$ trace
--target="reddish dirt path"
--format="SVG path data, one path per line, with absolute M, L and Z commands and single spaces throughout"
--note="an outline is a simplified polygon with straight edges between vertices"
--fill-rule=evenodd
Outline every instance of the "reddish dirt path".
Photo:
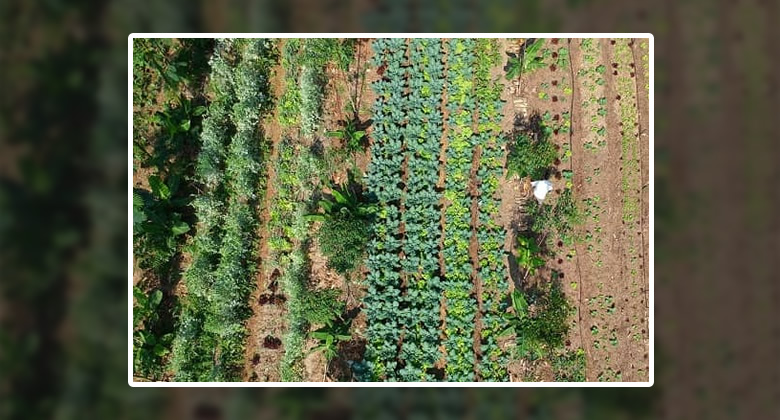
M 284 348 L 265 348 L 264 342 L 268 336 L 269 345 L 275 338 L 280 340 L 286 329 L 285 304 L 260 304 L 260 295 L 274 294 L 277 273 L 266 273 L 269 250 L 268 244 L 269 234 L 267 227 L 270 219 L 270 208 L 274 198 L 276 177 L 275 166 L 278 154 L 278 145 L 281 140 L 281 128 L 278 122 L 278 109 L 274 108 L 273 115 L 267 117 L 261 123 L 264 137 L 270 144 L 270 151 L 265 163 L 265 197 L 260 207 L 258 272 L 256 278 L 256 287 L 250 298 L 250 307 L 253 314 L 247 323 L 248 333 L 245 355 L 245 381 L 280 381 L 280 362 L 284 354 Z M 275 98 L 280 98 L 283 92 L 284 70 L 280 64 L 274 67 L 271 83 L 272 92 Z

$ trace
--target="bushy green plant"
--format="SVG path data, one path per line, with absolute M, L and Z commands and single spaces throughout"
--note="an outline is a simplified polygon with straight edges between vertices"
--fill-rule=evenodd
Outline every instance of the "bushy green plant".
M 516 258 L 519 265 L 526 270 L 527 274 L 525 275 L 533 275 L 537 269 L 545 265 L 545 261 L 542 257 L 542 251 L 535 239 L 531 237 L 519 236 L 517 240 L 517 246 L 516 250 L 517 254 Z
M 530 176 L 533 180 L 545 179 L 549 168 L 557 157 L 557 152 L 553 143 L 548 140 L 552 131 L 548 126 L 540 125 L 539 130 L 535 132 L 523 132 L 516 134 L 510 144 L 510 152 L 507 158 L 507 176 L 517 175 L 521 177 Z
M 170 348 L 173 338 L 173 334 L 169 333 L 158 336 L 153 330 L 159 319 L 158 309 L 163 297 L 162 291 L 154 290 L 147 294 L 137 287 L 133 287 L 133 296 L 135 300 L 133 307 L 133 370 L 138 374 L 152 380 L 160 380 L 163 372 L 163 358 L 170 353 Z
M 326 325 L 310 333 L 311 337 L 320 341 L 312 350 L 312 352 L 322 351 L 327 361 L 330 361 L 338 355 L 338 344 L 344 341 L 348 341 L 352 338 L 349 332 L 351 322 L 337 322 Z
M 543 234 L 547 233 L 549 239 L 556 235 L 565 245 L 569 246 L 573 243 L 574 237 L 574 227 L 582 222 L 582 215 L 574 200 L 573 191 L 569 188 L 565 188 L 556 201 L 541 203 L 531 200 L 528 204 L 528 214 L 532 221 L 531 230 L 537 234 Z
M 181 236 L 189 231 L 190 227 L 182 218 L 181 212 L 188 200 L 181 198 L 173 198 L 178 188 L 179 182 L 176 176 L 169 178 L 167 185 L 158 175 L 154 175 L 149 178 L 151 192 L 136 188 L 133 192 L 133 224 L 134 254 L 138 260 L 140 268 L 150 270 L 158 275 L 166 275 L 169 268 L 181 242 Z
M 575 350 L 560 351 L 552 357 L 552 366 L 554 375 L 556 381 L 565 382 L 582 382 L 586 381 L 585 372 L 586 359 L 584 350 L 581 347 Z
M 340 294 L 340 290 L 334 289 L 325 289 L 323 290 L 315 290 L 306 292 L 300 300 L 301 314 L 311 325 L 326 325 L 331 324 L 342 315 L 345 307 L 344 301 L 339 300 Z
M 362 149 L 364 145 L 363 139 L 364 140 L 366 132 L 362 130 L 358 130 L 355 120 L 346 121 L 341 129 L 327 132 L 328 137 L 337 138 L 342 139 L 345 143 L 346 149 L 350 151 L 358 151 Z
M 563 346 L 564 341 L 569 329 L 568 318 L 574 310 L 558 284 L 554 282 L 549 282 L 539 290 L 533 290 L 528 293 L 516 289 L 511 295 L 512 305 L 514 313 L 506 315 L 508 326 L 502 335 L 506 335 L 512 333 L 516 334 L 519 355 L 535 359 L 540 358 Z M 533 311 L 529 310 L 533 304 Z
M 188 292 L 173 345 L 172 365 L 176 380 L 199 381 L 232 381 L 241 377 L 246 333 L 246 320 L 251 314 L 247 301 L 254 285 L 253 277 L 256 261 L 254 257 L 257 225 L 256 203 L 263 197 L 259 182 L 264 154 L 260 145 L 264 142 L 257 129 L 260 118 L 272 105 L 269 82 L 270 68 L 275 60 L 275 51 L 271 42 L 263 39 L 240 39 L 236 40 L 218 40 L 211 62 L 212 74 L 210 87 L 216 95 L 204 124 L 201 153 L 197 165 L 198 179 L 202 184 L 201 196 L 194 202 L 199 221 L 197 234 L 192 246 L 193 261 L 184 276 Z
M 362 261 L 370 234 L 370 224 L 367 219 L 354 216 L 350 213 L 338 213 L 324 222 L 318 233 L 320 246 L 323 254 L 328 258 L 328 266 L 340 273 L 346 275 L 355 269 Z

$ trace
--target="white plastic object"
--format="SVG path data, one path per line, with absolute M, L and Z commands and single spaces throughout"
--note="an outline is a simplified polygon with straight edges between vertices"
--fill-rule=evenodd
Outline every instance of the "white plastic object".
M 551 182 L 547 180 L 542 180 L 540 181 L 532 181 L 531 185 L 533 189 L 533 193 L 536 198 L 539 202 L 543 201 L 548 193 L 554 189 Z

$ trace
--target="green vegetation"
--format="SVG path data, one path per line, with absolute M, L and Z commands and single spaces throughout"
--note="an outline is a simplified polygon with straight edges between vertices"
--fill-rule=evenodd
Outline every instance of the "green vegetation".
M 354 39 L 341 40 L 330 38 L 309 38 L 307 39 L 290 39 L 285 41 L 282 57 L 286 73 L 286 89 L 279 102 L 280 122 L 286 126 L 292 126 L 299 123 L 303 136 L 310 137 L 320 128 L 322 108 L 326 85 L 328 84 L 327 66 L 331 64 L 337 68 L 346 71 L 353 59 L 354 53 Z
M 524 44 L 520 56 L 516 57 L 514 56 L 509 58 L 508 63 L 505 69 L 506 74 L 505 76 L 507 80 L 511 80 L 538 69 L 544 68 L 548 65 L 544 62 L 545 56 L 541 50 L 544 40 L 540 39 L 529 41 Z
M 480 145 L 480 158 L 475 180 L 480 184 L 480 191 L 476 237 L 478 244 L 478 277 L 482 284 L 481 330 L 479 332 L 480 343 L 478 357 L 478 379 L 484 381 L 507 381 L 509 377 L 507 370 L 509 355 L 498 343 L 499 334 L 505 327 L 503 315 L 508 307 L 505 297 L 509 290 L 510 281 L 504 262 L 505 253 L 503 246 L 507 232 L 497 221 L 500 205 L 499 182 L 504 176 L 504 166 L 503 161 L 506 137 L 501 131 L 500 123 L 503 116 L 502 109 L 505 103 L 500 99 L 504 87 L 497 78 L 491 77 L 491 70 L 500 63 L 501 55 L 499 44 L 495 39 L 477 39 L 475 47 L 476 56 L 475 83 L 478 117 L 476 134 Z
M 557 282 L 549 282 L 540 288 L 523 291 L 516 290 L 511 294 L 512 306 L 514 313 L 507 315 L 508 326 L 504 334 L 515 333 L 517 341 L 517 352 L 519 356 L 529 358 L 533 360 L 546 357 L 558 349 L 563 347 L 565 338 L 569 330 L 568 319 L 574 311 Z M 529 310 L 533 306 L 533 311 Z
M 246 330 L 245 321 L 249 316 L 248 298 L 253 288 L 256 260 L 253 256 L 255 248 L 257 220 L 256 206 L 263 193 L 259 188 L 263 150 L 262 137 L 257 128 L 260 117 L 271 109 L 272 103 L 269 94 L 269 72 L 276 55 L 270 41 L 261 40 L 218 40 L 210 63 L 212 68 L 211 89 L 215 98 L 209 108 L 204 124 L 201 152 L 198 158 L 197 177 L 203 192 L 194 204 L 198 221 L 197 231 L 192 246 L 193 263 L 186 271 L 184 277 L 188 292 L 181 315 L 173 350 L 172 366 L 176 380 L 199 381 L 229 381 L 240 379 Z
M 597 176 L 606 138 L 606 116 L 619 116 L 624 125 L 636 126 L 636 96 L 622 71 L 630 44 L 613 44 L 620 74 L 603 65 L 592 41 L 581 41 L 582 68 L 571 78 L 568 42 L 557 39 L 528 41 L 518 57 L 510 57 L 505 75 L 496 72 L 504 56 L 500 41 L 489 39 L 400 39 L 352 40 L 322 39 L 223 39 L 215 40 L 141 40 L 134 51 L 133 246 L 137 285 L 133 291 L 133 367 L 136 380 L 215 381 L 312 380 L 311 361 L 325 360 L 324 380 L 399 381 L 507 381 L 515 378 L 518 359 L 527 380 L 585 381 L 586 352 L 570 343 L 569 329 L 582 329 L 589 356 L 601 364 L 622 347 L 643 341 L 637 314 L 629 331 L 606 317 L 625 311 L 622 292 L 610 292 L 613 282 L 569 273 L 585 257 L 597 268 L 611 261 L 598 248 L 608 236 L 599 225 L 577 230 L 580 222 L 597 223 L 611 203 L 601 203 L 607 191 Z M 640 169 L 638 131 L 623 130 L 623 168 L 623 218 L 626 223 L 638 221 L 640 203 L 633 194 Z M 507 88 L 501 83 L 535 71 L 531 115 L 516 122 L 513 133 L 504 133 Z M 543 202 L 520 196 L 518 178 L 551 181 L 554 186 Z M 638 299 L 638 238 L 625 240 L 631 295 Z M 585 193 L 575 190 L 571 151 L 582 151 L 577 141 L 586 149 Z M 576 93 L 585 112 L 582 132 L 572 137 L 572 111 L 561 106 Z M 582 326 L 564 291 L 588 299 Z M 620 380 L 622 372 L 598 364 L 591 379 Z M 366 78 L 374 81 L 371 115 L 360 104 Z M 604 84 L 614 75 L 619 98 L 605 98 Z M 284 82 L 276 99 L 271 93 L 279 63 Z M 370 65 L 363 47 L 375 49 Z M 587 253 L 575 245 L 581 234 Z M 516 203 L 500 202 L 512 193 Z M 252 293 L 260 280 L 264 292 Z
M 169 333 L 160 334 L 153 330 L 159 320 L 158 308 L 163 298 L 163 291 L 155 290 L 147 295 L 139 287 L 133 287 L 133 296 L 135 300 L 133 307 L 133 368 L 135 372 L 145 374 L 145 379 L 154 380 L 161 380 L 164 373 L 163 369 L 164 363 L 163 358 L 168 355 L 173 335 Z
M 323 222 L 318 234 L 321 250 L 328 259 L 329 266 L 342 274 L 346 275 L 353 271 L 362 260 L 365 252 L 366 244 L 370 235 L 370 224 L 377 207 L 373 203 L 361 202 L 359 196 L 347 190 L 341 191 L 331 190 L 332 200 L 320 200 L 319 205 L 325 212 L 321 214 L 312 214 L 307 216 L 309 220 Z
M 361 150 L 364 146 L 366 137 L 366 132 L 362 130 L 358 130 L 356 120 L 350 120 L 344 123 L 344 127 L 338 130 L 329 131 L 327 134 L 329 137 L 342 139 L 344 142 L 347 150 L 353 152 Z
M 541 204 L 534 200 L 529 201 L 528 206 L 528 214 L 532 221 L 531 230 L 538 235 L 547 234 L 548 246 L 554 237 L 563 242 L 565 246 L 572 246 L 575 238 L 573 227 L 583 222 L 581 212 L 577 206 L 573 196 L 573 192 L 571 188 L 565 188 L 561 193 L 557 200 L 553 203 L 548 200 Z
M 182 247 L 192 230 L 192 219 L 188 207 L 191 201 L 192 187 L 187 178 L 192 172 L 191 152 L 197 147 L 197 139 L 205 107 L 201 105 L 204 100 L 197 87 L 205 75 L 204 54 L 213 41 L 207 40 L 134 39 L 133 56 L 133 144 L 133 167 L 137 174 L 132 197 L 133 223 L 133 254 L 138 267 L 144 272 L 137 298 L 153 284 L 166 290 L 173 290 L 179 279 L 179 263 Z M 134 373 L 140 377 L 156 380 L 164 377 L 173 326 L 172 319 L 179 307 L 172 294 L 149 290 L 154 299 L 143 302 L 156 302 L 151 314 L 134 326 Z
M 530 129 L 516 134 L 510 142 L 510 150 L 507 160 L 507 176 L 517 175 L 521 177 L 529 176 L 534 180 L 546 179 L 551 166 L 557 156 L 555 145 L 550 141 L 553 133 L 553 128 L 545 124 L 540 117 L 537 115 L 531 118 Z

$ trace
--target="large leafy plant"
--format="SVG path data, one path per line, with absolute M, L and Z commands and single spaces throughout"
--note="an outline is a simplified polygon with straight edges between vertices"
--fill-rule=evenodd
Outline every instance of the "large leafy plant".
M 505 320 L 509 326 L 502 332 L 502 336 L 516 334 L 517 344 L 517 350 L 520 356 L 534 359 L 543 357 L 562 347 L 569 329 L 568 318 L 574 310 L 565 295 L 556 282 L 550 282 L 538 290 L 530 290 L 527 295 L 524 291 L 516 289 L 511 295 L 513 313 L 506 313 Z
M 520 56 L 510 56 L 505 68 L 506 74 L 505 76 L 507 80 L 511 80 L 538 69 L 546 67 L 544 62 L 544 58 L 540 53 L 541 46 L 543 45 L 543 39 L 528 40 L 522 49 Z
M 359 121 L 352 119 L 347 121 L 343 121 L 341 129 L 327 132 L 327 136 L 333 138 L 338 138 L 343 140 L 347 149 L 350 151 L 358 151 L 362 149 L 364 145 L 364 140 L 366 137 L 366 131 L 358 129 Z
M 135 300 L 133 307 L 133 359 L 134 371 L 152 376 L 148 379 L 156 380 L 160 379 L 162 372 L 162 359 L 170 353 L 170 348 L 173 338 L 173 334 L 169 333 L 158 336 L 153 330 L 159 319 L 157 310 L 163 298 L 163 293 L 159 290 L 154 290 L 147 295 L 139 287 L 133 287 L 133 296 Z
M 336 322 L 324 326 L 310 333 L 310 336 L 320 342 L 311 350 L 313 352 L 322 351 L 327 361 L 330 361 L 338 355 L 338 345 L 342 342 L 351 340 L 351 336 L 349 332 L 350 322 Z
M 507 158 L 507 176 L 517 175 L 521 177 L 530 177 L 535 180 L 544 179 L 546 178 L 548 170 L 557 157 L 557 152 L 554 144 L 548 140 L 552 131 L 548 126 L 541 125 L 540 130 L 535 133 L 531 132 L 523 132 L 515 135 L 512 143 L 510 143 L 510 152 Z
M 520 266 L 526 270 L 526 276 L 536 274 L 537 269 L 545 265 L 545 261 L 542 257 L 542 250 L 532 237 L 519 236 L 517 240 L 517 246 L 516 250 L 517 254 L 517 261 Z
M 189 231 L 190 227 L 184 220 L 181 212 L 189 200 L 185 198 L 174 198 L 179 186 L 179 176 L 172 176 L 165 182 L 157 174 L 148 178 L 151 191 L 138 188 L 133 190 L 133 202 L 134 253 L 138 259 L 141 268 L 164 274 L 177 250 L 181 235 Z

